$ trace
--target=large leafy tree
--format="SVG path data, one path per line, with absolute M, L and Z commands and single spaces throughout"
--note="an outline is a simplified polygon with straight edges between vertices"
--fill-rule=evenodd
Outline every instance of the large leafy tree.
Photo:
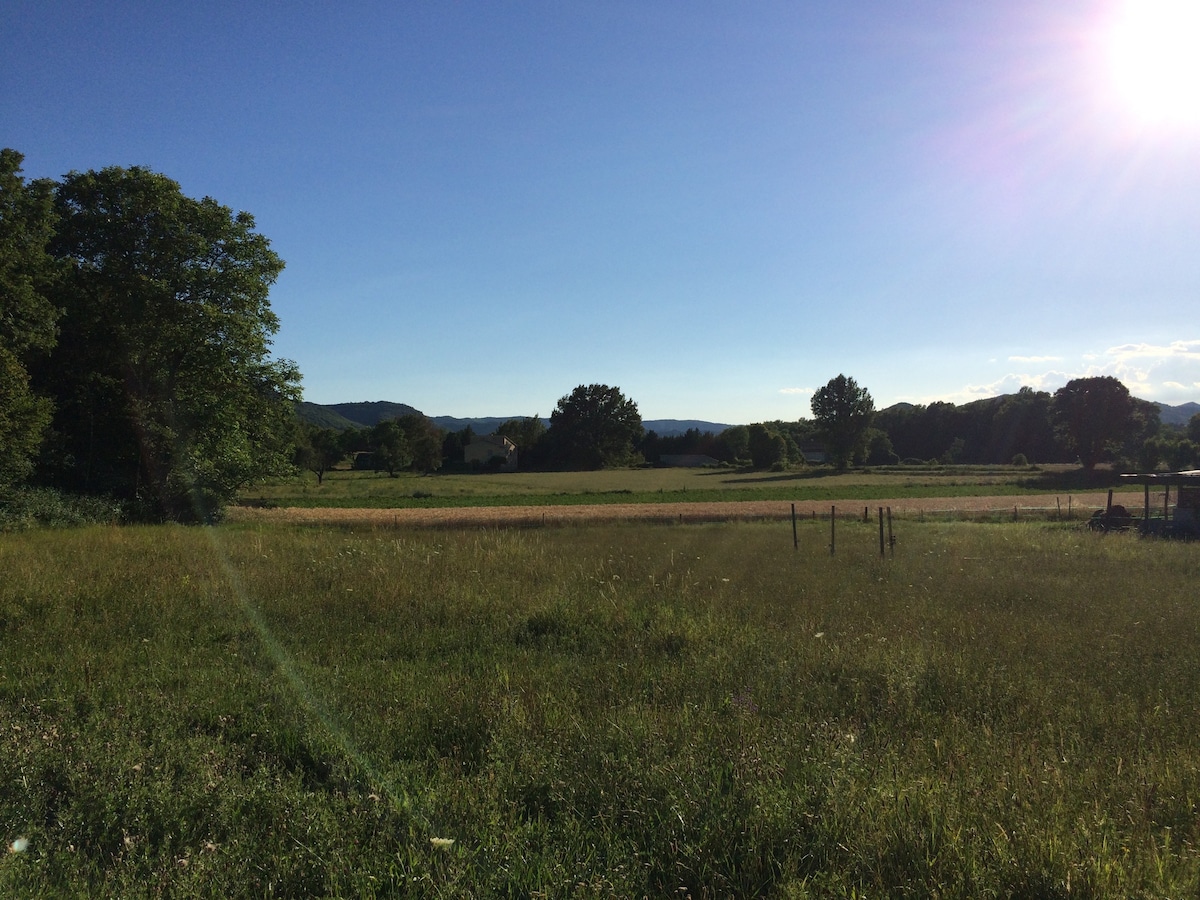
M 995 413 L 991 423 L 987 462 L 1010 462 L 1019 454 L 1039 463 L 1054 461 L 1058 455 L 1051 412 L 1052 399 L 1050 394 L 1026 386 L 1003 400 Z
M 748 442 L 748 450 L 753 466 L 758 469 L 768 468 L 777 463 L 786 462 L 788 449 L 786 440 L 781 434 L 762 423 L 753 423 L 747 428 Z
M 560 398 L 550 417 L 549 439 L 557 462 L 590 469 L 628 464 L 643 433 L 642 421 L 635 402 L 626 398 L 619 388 L 601 384 L 579 385 L 568 395 Z
M 322 427 L 301 421 L 296 428 L 294 462 L 299 467 L 313 472 L 318 478 L 318 485 L 322 484 L 324 474 L 340 462 L 347 455 L 341 433 L 336 429 Z
M 387 419 L 376 424 L 370 431 L 370 443 L 376 470 L 386 470 L 390 476 L 395 477 L 398 472 L 410 466 L 413 461 L 412 449 L 405 431 L 396 419 Z
M 52 185 L 44 181 L 26 183 L 21 174 L 22 154 L 10 149 L 0 150 L 0 487 L 28 476 L 51 412 L 50 403 L 30 390 L 28 363 L 54 344 L 58 312 L 45 295 L 56 267 L 45 249 L 53 231 Z
M 56 404 L 54 477 L 63 487 L 134 498 L 144 514 L 180 520 L 210 520 L 246 483 L 289 468 L 294 424 L 293 404 L 299 395 L 299 374 L 291 362 L 271 360 L 268 349 L 279 322 L 269 306 L 268 292 L 284 265 L 246 212 L 235 213 L 210 198 L 198 200 L 185 196 L 176 182 L 145 168 L 111 168 L 67 175 L 55 190 L 56 230 L 49 249 L 69 266 L 56 297 L 64 311 L 59 344 L 48 365 L 40 367 L 37 383 L 53 395 Z
M 438 470 L 442 466 L 443 456 L 442 450 L 444 434 L 430 419 L 418 413 L 410 413 L 397 417 L 396 421 L 405 435 L 411 456 L 410 467 L 414 471 L 428 474 Z
M 1052 410 L 1060 438 L 1067 447 L 1078 454 L 1081 464 L 1087 469 L 1092 469 L 1106 454 L 1129 438 L 1140 425 L 1139 414 L 1140 409 L 1123 383 L 1111 376 L 1099 376 L 1072 380 L 1054 393 Z
M 821 435 L 825 442 L 828 455 L 838 470 L 844 470 L 854 458 L 865 450 L 866 437 L 875 413 L 874 403 L 867 389 L 859 387 L 854 379 L 840 374 L 815 392 L 811 402 L 811 408 Z
M 750 453 L 749 434 L 748 428 L 743 425 L 736 425 L 726 429 L 717 436 L 715 444 L 715 453 L 720 460 L 731 463 L 748 457 Z

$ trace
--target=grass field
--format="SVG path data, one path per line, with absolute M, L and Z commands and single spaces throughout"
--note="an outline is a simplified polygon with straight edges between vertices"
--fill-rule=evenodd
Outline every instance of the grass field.
M 527 472 L 503 474 L 402 474 L 392 479 L 383 473 L 337 470 L 326 474 L 323 485 L 310 473 L 246 490 L 243 501 L 288 507 L 425 508 L 456 506 L 540 505 L 655 502 L 718 502 L 724 500 L 832 501 L 861 499 L 1012 495 L 1115 487 L 1136 492 L 1106 470 L 1086 474 L 1074 467 L 948 466 L 912 467 L 897 466 L 835 474 L 826 468 L 778 472 L 744 471 L 732 469 L 636 468 L 578 472 Z
M 1200 614 L 1195 605 L 1200 547 L 1044 524 L 988 525 L 904 522 L 894 558 L 880 561 L 872 527 L 845 524 L 831 559 L 822 525 L 802 526 L 798 552 L 785 525 L 608 525 L 525 530 L 424 531 L 266 527 L 88 529 L 4 535 L 0 552 L 0 824 L 0 896 L 829 897 L 1194 897 L 1200 885 Z

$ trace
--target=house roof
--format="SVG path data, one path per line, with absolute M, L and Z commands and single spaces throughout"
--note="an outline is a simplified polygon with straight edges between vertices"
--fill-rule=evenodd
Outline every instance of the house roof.
M 1148 473 L 1126 474 L 1121 477 L 1138 483 L 1168 485 L 1200 486 L 1200 469 L 1165 473 Z
M 514 448 L 517 446 L 510 439 L 504 436 L 493 433 L 488 435 L 477 435 L 473 437 L 471 444 L 486 444 L 494 447 L 505 448 Z

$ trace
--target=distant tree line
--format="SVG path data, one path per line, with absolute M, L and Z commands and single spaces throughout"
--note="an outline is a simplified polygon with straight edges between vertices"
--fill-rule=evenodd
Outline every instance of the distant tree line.
M 1015 394 L 959 405 L 941 402 L 876 410 L 870 393 L 853 379 L 840 374 L 814 393 L 811 418 L 733 426 L 716 433 L 693 428 L 673 436 L 643 430 L 636 405 L 613 386 L 581 385 L 559 400 L 548 425 L 538 416 L 508 420 L 495 430 L 517 445 L 522 469 L 584 469 L 661 463 L 675 456 L 705 457 L 717 464 L 776 470 L 820 463 L 841 471 L 852 465 L 1076 463 L 1090 469 L 1105 461 L 1128 469 L 1185 468 L 1200 465 L 1200 414 L 1185 427 L 1161 425 L 1156 405 L 1132 397 L 1119 381 L 1110 377 L 1076 379 L 1053 394 L 1023 388 Z M 352 457 L 368 457 L 370 467 L 393 474 L 402 471 L 432 472 L 444 467 L 466 470 L 465 450 L 476 436 L 470 427 L 455 432 L 440 431 L 424 416 L 409 415 L 368 428 L 341 432 L 306 425 L 296 461 L 322 476 L 325 469 Z

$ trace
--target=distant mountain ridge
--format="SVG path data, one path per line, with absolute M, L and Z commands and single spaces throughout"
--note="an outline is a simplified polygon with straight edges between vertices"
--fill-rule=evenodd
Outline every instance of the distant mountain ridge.
M 321 427 L 341 429 L 371 427 L 385 420 L 409 414 L 425 415 L 420 411 L 406 404 L 385 401 L 320 404 L 303 401 L 297 405 L 297 414 L 302 421 Z M 506 421 L 528 417 L 515 415 L 499 417 L 473 417 L 429 416 L 432 423 L 447 431 L 460 431 L 469 426 L 478 434 L 489 434 Z M 665 437 L 685 434 L 688 429 L 718 433 L 732 426 L 700 420 L 643 420 L 644 429 Z M 543 417 L 543 421 L 549 426 L 549 420 Z
M 328 404 L 319 404 L 303 401 L 297 405 L 297 414 L 301 420 L 318 426 L 343 429 L 348 428 L 372 427 L 382 421 L 421 412 L 406 404 L 383 401 Z
M 1160 403 L 1154 404 L 1160 409 L 1160 420 L 1163 424 L 1174 425 L 1186 425 L 1194 414 L 1200 413 L 1200 403 L 1190 402 L 1179 405 L 1171 406 Z
M 653 431 L 661 437 L 668 437 L 681 435 L 690 430 L 696 430 L 702 433 L 709 432 L 717 434 L 733 426 L 726 424 L 716 423 L 700 420 L 658 419 L 660 420 L 643 420 L 643 427 L 647 432 Z
M 424 414 L 407 404 L 384 401 L 320 404 L 302 401 L 296 409 L 301 420 L 321 427 L 338 429 L 372 427 L 381 421 L 409 414 Z M 703 420 L 658 419 L 642 421 L 644 429 L 665 437 L 681 435 L 690 429 L 706 432 L 719 433 L 732 426 Z M 460 431 L 469 426 L 478 434 L 488 434 L 507 421 L 525 416 L 487 417 L 468 417 L 434 416 L 429 418 L 440 428 L 450 431 Z M 1162 423 L 1169 425 L 1186 425 L 1194 414 L 1200 413 L 1200 403 L 1188 402 L 1180 405 L 1155 404 L 1159 409 Z M 906 408 L 913 404 L 899 403 L 889 408 Z M 998 396 L 987 401 L 1003 399 Z

